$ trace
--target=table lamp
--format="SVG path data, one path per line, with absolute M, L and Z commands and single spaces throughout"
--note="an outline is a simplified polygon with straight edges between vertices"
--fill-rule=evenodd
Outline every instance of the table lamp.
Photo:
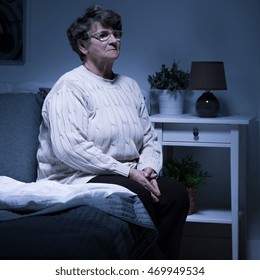
M 203 117 L 217 117 L 220 107 L 219 102 L 215 95 L 210 90 L 226 90 L 227 88 L 224 67 L 224 63 L 217 61 L 207 61 L 205 62 L 192 62 L 190 74 L 189 88 L 193 90 L 205 90 L 205 92 L 197 99 L 196 104 L 196 109 L 198 116 Z

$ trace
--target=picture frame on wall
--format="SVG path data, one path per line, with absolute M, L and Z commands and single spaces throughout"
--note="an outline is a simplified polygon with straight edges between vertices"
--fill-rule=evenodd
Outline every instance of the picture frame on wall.
M 26 11 L 26 0 L 0 0 L 0 65 L 23 65 L 26 61 Z

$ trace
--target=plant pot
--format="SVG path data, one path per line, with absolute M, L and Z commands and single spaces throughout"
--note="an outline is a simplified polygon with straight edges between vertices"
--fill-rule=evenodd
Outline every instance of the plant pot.
M 160 92 L 158 92 L 159 96 L 159 110 L 160 114 L 167 115 L 179 115 L 183 114 L 184 100 L 184 90 L 176 91 L 164 90 L 160 90 Z
M 197 191 L 196 188 L 192 188 L 190 187 L 188 188 L 187 188 L 189 199 L 190 205 L 188 213 L 188 215 L 190 215 L 194 213 L 196 208 L 196 195 Z

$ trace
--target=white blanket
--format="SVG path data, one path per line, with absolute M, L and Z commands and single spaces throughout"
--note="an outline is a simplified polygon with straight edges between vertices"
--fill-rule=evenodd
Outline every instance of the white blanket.
M 93 197 L 100 198 L 106 198 L 115 193 L 124 193 L 130 196 L 136 196 L 136 194 L 121 186 L 113 184 L 90 183 L 86 184 L 77 184 L 71 185 L 61 184 L 53 181 L 43 180 L 31 183 L 24 183 L 5 176 L 0 176 L 0 210 L 13 210 L 36 211 L 60 203 L 64 203 L 76 198 L 89 198 Z

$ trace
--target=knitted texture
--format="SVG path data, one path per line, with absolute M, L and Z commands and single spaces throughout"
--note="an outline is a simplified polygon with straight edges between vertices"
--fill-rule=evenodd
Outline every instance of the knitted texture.
M 162 163 L 162 157 L 161 146 L 158 141 L 155 131 L 150 121 L 143 97 L 137 83 L 131 78 L 121 75 L 116 75 L 114 80 L 107 80 L 95 75 L 87 70 L 84 66 L 80 66 L 65 74 L 58 80 L 46 98 L 42 110 L 43 122 L 40 128 L 40 133 L 39 137 L 40 145 L 37 155 L 39 164 L 38 173 L 38 179 L 49 178 L 65 183 L 72 183 L 85 182 L 94 176 L 100 174 L 117 174 L 128 176 L 130 168 L 142 169 L 146 167 L 151 167 L 159 173 Z

